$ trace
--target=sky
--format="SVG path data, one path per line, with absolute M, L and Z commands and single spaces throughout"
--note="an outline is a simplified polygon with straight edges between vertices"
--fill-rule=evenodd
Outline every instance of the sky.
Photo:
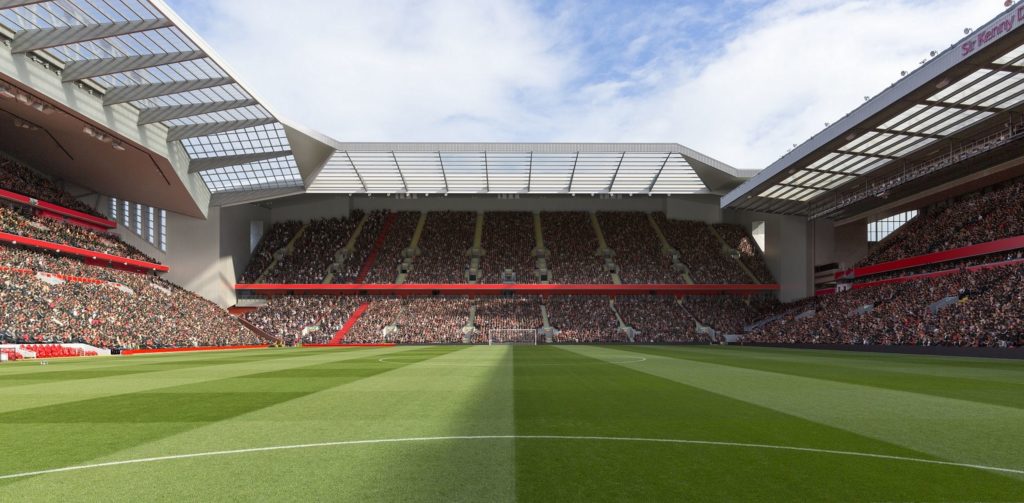
M 343 141 L 677 142 L 741 169 L 761 169 L 899 79 L 901 71 L 912 71 L 934 51 L 942 51 L 1004 10 L 1002 0 L 774 0 L 665 1 L 563 0 L 550 2 L 494 0 L 169 0 L 169 4 L 208 42 L 247 87 L 264 100 L 281 117 Z

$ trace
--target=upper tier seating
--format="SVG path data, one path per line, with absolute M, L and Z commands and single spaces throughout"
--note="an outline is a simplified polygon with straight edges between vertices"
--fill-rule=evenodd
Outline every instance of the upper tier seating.
M 482 261 L 483 274 L 480 283 L 501 283 L 503 270 L 510 269 L 515 273 L 516 283 L 536 283 L 534 272 L 536 259 L 531 255 L 536 245 L 534 234 L 533 214 L 525 212 L 490 212 L 485 214 L 482 246 L 486 253 Z
M 589 214 L 582 212 L 542 212 L 541 216 L 544 244 L 550 252 L 548 267 L 551 272 L 551 283 L 564 284 L 604 284 L 611 283 L 609 274 L 602 269 L 603 261 L 595 255 L 599 248 L 599 243 L 591 224 Z
M 420 255 L 416 257 L 413 268 L 407 279 L 408 283 L 437 284 L 466 283 L 465 272 L 469 263 L 468 250 L 472 247 L 477 214 L 472 212 L 445 212 L 428 212 L 425 226 L 419 243 Z
M 101 218 L 107 218 L 91 207 L 73 197 L 54 183 L 35 172 L 26 166 L 6 158 L 0 156 L 0 189 L 6 190 L 45 201 L 77 211 Z
M 421 214 L 417 212 L 401 212 L 396 215 L 393 223 L 380 249 L 375 262 L 364 283 L 381 284 L 387 284 L 394 283 L 398 275 L 398 269 L 403 259 L 403 253 L 410 246 L 413 235 Z
M 662 253 L 661 244 L 649 222 L 646 214 L 638 212 L 597 212 L 598 217 L 607 245 L 615 252 L 620 278 L 623 283 L 642 284 L 680 283 L 671 269 L 671 259 Z
M 714 224 L 714 228 L 728 245 L 739 253 L 739 259 L 756 278 L 760 283 L 775 283 L 772 275 L 767 266 L 763 253 L 751 235 L 742 226 L 731 224 Z
M 0 231 L 17 235 L 121 257 L 154 263 L 158 262 L 124 242 L 112 234 L 104 234 L 82 227 L 46 217 L 36 216 L 33 209 L 25 207 L 8 205 L 0 202 Z
M 362 218 L 363 212 L 356 210 L 348 218 L 331 218 L 314 220 L 307 225 L 304 234 L 295 242 L 293 251 L 279 260 L 266 274 L 264 281 L 268 283 L 323 283 L 328 273 L 328 267 L 336 261 L 337 254 L 341 252 Z
M 1016 179 L 1005 184 L 958 198 L 924 211 L 894 232 L 873 249 L 857 266 L 869 265 L 987 242 L 1008 237 L 1024 235 L 1024 190 L 1024 179 Z
M 707 224 L 703 222 L 667 219 L 663 213 L 655 213 L 654 218 L 671 246 L 679 252 L 681 261 L 688 267 L 690 276 L 694 283 L 703 284 L 744 284 L 752 282 L 733 258 L 723 253 L 721 244 L 711 231 Z
M 265 270 L 274 260 L 274 255 L 288 244 L 302 227 L 302 223 L 297 221 L 286 221 L 273 224 L 269 231 L 265 233 L 256 248 L 252 253 L 250 261 L 240 279 L 240 283 L 252 283 L 258 280 Z

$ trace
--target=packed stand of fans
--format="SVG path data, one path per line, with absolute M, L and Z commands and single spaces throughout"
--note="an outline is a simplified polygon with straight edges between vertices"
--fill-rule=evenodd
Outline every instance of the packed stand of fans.
M 662 253 L 660 241 L 649 223 L 646 213 L 636 212 L 599 212 L 597 215 L 608 247 L 615 251 L 620 278 L 623 283 L 642 284 L 680 283 L 671 270 L 671 258 Z
M 543 321 L 539 297 L 497 297 L 481 299 L 478 304 L 475 325 L 480 330 L 481 336 L 477 342 L 485 343 L 490 341 L 497 342 L 512 342 L 533 341 L 538 329 L 543 328 Z
M 398 274 L 398 268 L 403 259 L 403 252 L 409 247 L 420 216 L 419 212 L 398 212 L 378 253 L 372 268 L 363 283 L 380 284 L 387 284 L 394 283 Z
M 485 216 L 482 242 L 482 246 L 486 253 L 482 261 L 482 277 L 479 283 L 501 283 L 503 270 L 510 269 L 515 273 L 516 283 L 535 283 L 535 259 L 532 254 L 536 244 L 534 235 L 533 214 L 524 212 L 487 212 Z
M 94 216 L 102 218 L 106 217 L 88 205 L 75 198 L 48 179 L 38 174 L 26 166 L 6 158 L 0 156 L 0 188 L 9 191 L 51 203 Z
M 264 235 L 251 255 L 250 261 L 240 279 L 240 283 L 250 284 L 256 282 L 268 266 L 273 262 L 275 252 L 286 246 L 301 228 L 303 224 L 298 221 L 287 221 L 273 224 L 269 231 Z
M 1020 286 L 1024 277 L 1024 267 L 1019 264 L 958 273 L 938 277 L 887 284 L 816 297 L 809 301 L 803 301 L 794 309 L 746 337 L 747 342 L 776 343 L 827 343 L 834 344 L 1017 347 L 1024 343 L 1024 299 Z M 937 305 L 948 299 L 951 303 L 945 306 Z
M 762 251 L 754 239 L 743 227 L 733 224 L 713 224 L 714 228 L 728 245 L 739 253 L 739 259 L 756 278 L 760 283 L 775 283 L 772 275 L 768 268 Z
M 337 284 L 348 284 L 355 283 L 360 271 L 372 251 L 376 240 L 388 213 L 381 211 L 372 211 L 368 215 L 354 243 L 351 256 L 343 263 L 342 268 L 334 272 L 331 282 Z
M 718 296 L 688 296 L 683 298 L 683 307 L 689 312 L 691 316 L 703 325 L 708 326 L 722 333 L 735 334 L 742 333 L 745 323 L 757 317 L 759 310 L 749 304 L 751 299 L 729 295 L 720 295 Z
M 750 279 L 732 258 L 723 253 L 721 243 L 711 231 L 710 227 L 705 222 L 667 219 L 664 213 L 659 212 L 654 214 L 655 219 L 670 245 L 679 252 L 681 261 L 688 267 L 690 277 L 696 284 L 743 284 L 750 283 Z
M 411 283 L 438 284 L 466 283 L 465 273 L 469 260 L 466 253 L 473 245 L 477 214 L 473 212 L 442 212 L 428 212 L 424 229 L 419 243 L 420 255 L 416 257 L 413 269 L 406 280 Z
M 150 348 L 262 344 L 260 340 L 232 316 L 214 304 L 175 285 L 155 277 L 85 264 L 72 258 L 57 256 L 31 250 L 0 246 L 0 331 L 6 334 L 4 343 L 83 343 L 105 348 Z
M 0 231 L 17 235 L 88 250 L 152 263 L 156 263 L 155 259 L 149 257 L 130 245 L 121 241 L 114 234 L 105 234 L 52 218 L 38 216 L 32 208 L 22 206 L 0 203 Z
M 939 251 L 948 250 L 1014 236 L 1024 235 L 1024 207 L 1021 203 L 1024 198 L 1024 179 L 1017 179 L 981 192 L 976 192 L 923 211 L 890 235 L 868 254 L 857 266 L 877 264 Z
M 315 219 L 308 224 L 304 233 L 295 243 L 292 252 L 283 257 L 266 275 L 264 279 L 265 283 L 293 283 L 302 284 L 323 283 L 328 273 L 328 267 L 336 261 L 338 252 L 342 250 L 363 216 L 362 211 L 356 210 L 348 218 L 335 218 Z
M 634 342 L 639 343 L 690 343 L 697 342 L 710 343 L 713 339 L 707 335 L 697 333 L 694 319 L 670 296 L 618 296 L 615 301 L 615 307 L 626 324 L 635 329 Z
M 554 338 L 555 342 L 575 343 L 628 342 L 626 334 L 619 330 L 619 323 L 609 304 L 609 298 L 602 296 L 555 296 L 547 299 L 545 303 L 548 312 L 549 322 L 558 332 Z
M 302 343 L 324 344 L 330 341 L 351 315 L 365 299 L 349 296 L 331 296 L 301 295 L 299 296 L 276 296 L 269 299 L 267 304 L 244 315 L 245 319 L 266 333 L 290 345 Z
M 414 297 L 405 299 L 387 298 L 373 300 L 367 310 L 345 337 L 346 343 L 374 343 L 387 342 L 391 343 L 414 344 L 463 343 L 463 328 L 468 324 L 471 301 L 466 298 L 452 298 L 436 297 L 422 298 Z
M 544 244 L 549 251 L 548 267 L 551 272 L 551 283 L 564 284 L 605 284 L 611 282 L 608 274 L 602 267 L 603 260 L 595 255 L 599 248 L 599 243 L 588 214 L 584 212 L 542 212 L 541 216 Z

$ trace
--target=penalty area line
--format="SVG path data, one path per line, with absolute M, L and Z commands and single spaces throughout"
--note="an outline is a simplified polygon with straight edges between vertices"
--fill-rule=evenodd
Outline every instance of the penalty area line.
M 72 466 L 19 473 L 0 475 L 1 480 L 117 466 L 209 457 L 266 452 L 329 447 L 424 442 L 449 441 L 526 440 L 580 441 L 625 442 L 713 446 L 802 452 L 857 457 L 974 469 L 1020 475 L 1024 475 L 1024 470 L 974 464 L 882 454 L 791 446 L 717 441 L 631 437 L 579 436 L 536 435 L 476 435 L 474 436 L 448 436 L 353 440 L 274 446 L 182 454 L 141 458 Z

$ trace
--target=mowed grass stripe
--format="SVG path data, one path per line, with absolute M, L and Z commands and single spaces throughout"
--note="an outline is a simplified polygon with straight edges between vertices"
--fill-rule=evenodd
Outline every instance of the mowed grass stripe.
M 333 361 L 339 358 L 354 358 L 397 351 L 406 351 L 410 348 L 290 349 L 211 352 L 198 359 L 190 355 L 170 354 L 104 358 L 90 361 L 91 368 L 113 370 L 130 369 L 131 376 L 114 375 L 89 379 L 48 380 L 3 390 L 5 400 L 0 400 L 0 413 L 85 399 L 106 397 L 188 385 L 205 381 L 238 377 L 243 375 L 298 367 Z M 45 374 L 62 372 L 66 368 L 78 368 L 71 360 L 54 360 L 47 366 L 34 365 L 26 371 Z M 158 371 L 137 373 L 139 360 L 158 367 Z M 185 364 L 176 364 L 180 357 Z M 198 366 L 199 360 L 206 363 Z
M 362 364 L 376 361 L 380 353 L 356 351 L 350 354 L 340 353 L 332 355 L 337 361 L 219 379 L 205 380 L 184 385 L 20 409 L 0 414 L 0 443 L 5 446 L 5 455 L 0 458 L 0 473 L 10 473 L 78 464 L 136 445 L 177 434 L 206 424 L 221 421 L 322 390 L 391 370 L 395 368 Z M 427 359 L 455 349 L 410 349 L 403 353 Z M 191 372 L 201 375 L 213 369 L 191 368 Z M 137 375 L 129 375 L 125 379 L 137 379 Z M 289 378 L 287 386 L 280 380 Z
M 1019 426 L 1024 420 L 1020 409 L 886 389 L 711 363 L 660 355 L 662 348 L 620 348 L 577 347 L 566 350 L 606 360 L 644 353 L 649 360 L 629 368 L 794 416 L 923 453 L 942 460 L 1024 470 L 1024 459 L 1019 454 L 1024 442 L 1024 434 Z
M 416 444 L 368 445 L 256 453 L 216 458 L 168 461 L 146 465 L 130 465 L 31 478 L 0 490 L 0 500 L 7 494 L 43 495 L 42 500 L 69 498 L 101 501 L 284 500 L 331 500 L 512 501 L 514 473 L 511 439 L 480 445 L 434 442 Z M 387 371 L 118 452 L 94 461 L 130 459 L 169 454 L 355 439 L 478 434 L 485 432 L 512 433 L 512 354 L 508 348 L 471 347 L 466 349 L 422 348 L 436 353 L 435 357 L 405 364 L 376 362 L 382 356 L 357 362 L 360 367 L 383 368 Z M 140 485 L 74 487 L 77 480 L 96 477 L 146 481 Z M 293 379 L 308 379 L 308 372 Z
M 721 446 L 584 443 L 568 440 L 563 443 L 523 439 L 517 442 L 517 491 L 522 501 L 569 499 L 582 500 L 779 500 L 848 501 L 871 500 L 1015 500 L 1024 487 L 1019 480 L 978 470 L 934 466 L 806 452 L 794 452 Z M 518 435 L 543 434 L 615 436 L 744 442 L 888 454 L 927 459 L 932 457 L 899 445 L 878 440 L 642 372 L 647 363 L 594 365 L 595 357 L 624 362 L 629 352 L 594 347 L 516 348 L 516 414 Z M 689 374 L 702 372 L 678 360 L 660 359 Z M 566 362 L 566 368 L 529 365 L 530 360 Z M 571 484 L 564 481 L 585 479 L 587 484 Z
M 954 369 L 947 367 L 945 360 L 934 360 L 927 356 L 914 356 L 916 370 L 927 368 L 929 373 L 895 370 L 908 368 L 898 364 L 908 358 L 893 359 L 890 355 L 878 354 L 869 359 L 861 358 L 846 360 L 831 358 L 824 360 L 815 358 L 805 350 L 801 353 L 773 354 L 769 357 L 757 350 L 751 351 L 734 347 L 627 347 L 626 349 L 647 353 L 744 368 L 888 389 L 1019 408 L 1024 408 L 1024 361 L 1018 362 L 1016 366 L 1006 366 L 1006 370 L 1015 369 L 1022 382 L 988 379 L 971 367 L 960 367 L 953 377 Z

